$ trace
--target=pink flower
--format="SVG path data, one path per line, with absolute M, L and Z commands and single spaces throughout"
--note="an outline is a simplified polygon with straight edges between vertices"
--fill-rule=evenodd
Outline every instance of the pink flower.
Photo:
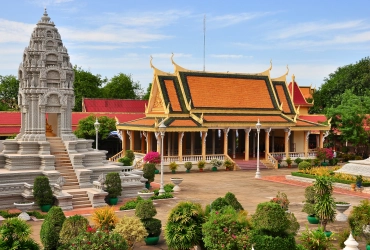
M 158 164 L 161 163 L 161 157 L 159 153 L 157 152 L 151 152 L 147 153 L 143 159 L 145 162 L 150 163 Z

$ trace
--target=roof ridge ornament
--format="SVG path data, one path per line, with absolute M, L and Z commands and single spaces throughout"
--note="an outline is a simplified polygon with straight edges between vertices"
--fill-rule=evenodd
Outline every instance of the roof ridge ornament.
M 271 77 L 270 76 L 270 72 L 272 69 L 272 59 L 270 59 L 270 67 L 266 70 L 260 73 L 257 73 L 257 75 L 262 75 Z
M 287 69 L 286 73 L 279 77 L 271 79 L 274 81 L 282 81 L 286 82 L 286 76 L 287 76 L 289 72 L 289 68 L 287 63 L 286 68 Z
M 150 66 L 154 71 L 156 75 L 173 75 L 173 74 L 162 71 L 158 69 L 154 66 L 152 62 L 153 60 L 153 58 L 151 54 L 150 57 Z
M 279 107 L 279 108 L 282 112 L 283 108 L 283 103 L 282 101 Z
M 174 58 L 174 54 L 172 51 L 171 58 L 171 62 L 174 66 L 174 69 L 175 73 L 179 71 L 184 71 L 182 72 L 186 71 L 185 72 L 191 71 L 180 66 L 176 63 L 175 62 L 173 59 Z

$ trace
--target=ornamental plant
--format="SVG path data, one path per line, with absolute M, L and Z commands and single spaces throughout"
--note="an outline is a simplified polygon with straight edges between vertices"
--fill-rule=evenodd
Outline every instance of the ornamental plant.
M 206 162 L 202 160 L 198 161 L 197 165 L 199 169 L 203 169 L 205 166 Z
M 289 204 L 290 203 L 286 194 L 282 192 L 281 194 L 279 190 L 277 194 L 278 195 L 269 201 L 279 204 L 286 212 L 288 210 Z
M 62 228 L 59 235 L 59 243 L 62 244 L 66 244 L 81 233 L 86 230 L 86 229 L 89 225 L 89 224 L 88 220 L 84 217 L 80 215 L 75 215 L 67 218 L 64 222 L 62 226 Z
M 332 196 L 333 188 L 331 177 L 321 176 L 317 177 L 316 176 L 316 180 L 314 184 L 315 194 L 315 202 L 314 209 L 317 217 L 319 218 L 324 231 L 326 231 L 326 227 L 329 222 L 334 222 L 335 217 L 336 213 L 336 207 L 334 199 Z
M 112 230 L 115 226 L 116 224 L 119 220 L 115 212 L 113 207 L 107 206 L 95 209 L 91 219 L 94 223 L 96 228 L 100 230 Z
M 144 200 L 140 202 L 139 202 L 136 207 L 135 214 L 140 219 L 148 233 L 148 237 L 160 236 L 161 230 L 162 225 L 160 220 L 153 218 L 157 213 L 157 211 L 152 201 L 153 200 Z
M 18 218 L 9 218 L 2 222 L 0 229 L 0 249 L 19 249 L 38 250 L 40 249 L 39 245 L 30 237 L 31 233 L 31 228 L 29 224 L 23 220 Z
M 33 194 L 36 202 L 39 206 L 48 205 L 52 205 L 53 203 L 53 194 L 50 186 L 49 179 L 45 176 L 39 176 L 35 178 L 33 189 Z
M 169 165 L 170 170 L 172 171 L 176 171 L 178 167 L 178 164 L 175 162 L 171 162 Z
M 301 237 L 300 235 L 299 239 L 301 243 L 305 248 L 305 249 L 322 250 L 332 249 L 333 243 L 332 245 L 331 239 L 332 241 L 332 236 L 331 234 L 328 238 L 325 234 L 323 228 L 319 227 L 318 229 L 310 230 L 306 225 L 306 230 L 302 232 Z
M 314 210 L 315 202 L 315 190 L 314 186 L 309 186 L 305 188 L 305 199 L 302 211 L 303 212 L 307 213 L 310 216 L 314 216 L 315 214 L 315 208 Z
M 143 169 L 143 177 L 147 179 L 148 180 L 147 182 L 149 183 L 154 181 L 155 177 L 155 172 L 156 168 L 154 163 L 145 163 Z
M 247 214 L 245 211 L 241 212 L 235 211 L 231 206 L 227 206 L 221 211 L 212 211 L 209 216 L 206 222 L 202 226 L 203 238 L 204 244 L 207 249 L 221 250 L 222 249 L 250 249 L 251 245 L 248 241 L 248 232 L 250 228 L 250 225 L 247 219 Z
M 192 162 L 185 162 L 184 167 L 188 170 L 190 170 L 192 167 Z
M 65 215 L 60 207 L 55 206 L 50 209 L 41 227 L 40 234 L 40 238 L 45 250 L 52 250 L 57 249 L 60 244 L 59 241 L 59 235 L 62 228 L 63 224 L 66 219 Z
M 148 163 L 159 164 L 161 163 L 161 156 L 158 152 L 154 152 L 152 151 L 148 153 L 144 156 L 143 160 Z
M 202 225 L 205 220 L 203 209 L 199 203 L 194 203 L 189 201 L 185 201 L 179 203 L 171 210 L 169 215 L 167 224 L 165 228 L 165 235 L 164 235 L 167 245 L 169 249 L 178 250 L 184 250 L 189 249 L 200 243 L 202 239 Z
M 133 217 L 123 216 L 123 217 L 116 225 L 113 231 L 111 232 L 120 234 L 126 241 L 128 245 L 128 249 L 133 249 L 136 243 L 144 240 L 144 239 L 148 234 L 142 222 L 141 222 L 139 218 Z
M 317 151 L 317 153 L 316 157 L 322 161 L 325 162 L 325 160 L 329 160 L 333 158 L 333 151 L 331 149 L 327 148 L 318 148 Z
M 210 163 L 212 166 L 217 168 L 221 166 L 222 166 L 223 162 L 220 160 L 216 159 L 212 159 Z
M 366 233 L 363 229 L 368 225 L 370 224 L 370 203 L 368 199 L 364 200 L 362 200 L 358 206 L 354 206 L 349 215 L 348 219 L 351 230 L 354 236 L 361 237 L 366 237 L 369 232 Z
M 121 179 L 120 178 L 119 173 L 113 172 L 106 174 L 105 186 L 106 188 L 106 192 L 108 192 L 108 197 L 111 198 L 116 198 L 121 195 L 122 191 Z
M 230 160 L 228 159 L 223 162 L 223 163 L 226 169 L 231 170 L 233 170 L 234 166 L 234 163 Z
M 133 150 L 126 150 L 125 153 L 125 157 L 129 159 L 130 159 L 131 162 L 130 163 L 131 166 L 132 164 L 135 159 L 135 155 Z
M 229 192 L 227 193 L 226 193 L 224 198 L 227 203 L 231 206 L 237 211 L 239 211 L 244 210 L 243 206 L 242 206 L 233 193 Z
M 102 250 L 106 249 L 113 250 L 129 250 L 128 245 L 126 241 L 120 234 L 104 230 L 105 231 L 97 231 L 90 227 L 85 231 L 84 231 L 70 241 L 69 245 L 67 249 L 70 250 Z

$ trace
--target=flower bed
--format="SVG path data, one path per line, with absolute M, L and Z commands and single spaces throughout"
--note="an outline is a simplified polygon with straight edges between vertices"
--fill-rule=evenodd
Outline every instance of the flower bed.
M 343 179 L 339 177 L 342 176 L 346 175 L 347 174 L 335 173 L 332 177 L 333 182 L 345 184 L 350 184 L 355 182 L 356 178 L 355 176 L 349 175 L 348 176 L 354 177 L 351 179 Z M 317 177 L 315 176 L 319 176 L 321 175 L 308 174 L 300 172 L 291 172 L 291 175 L 294 176 L 307 178 L 314 179 Z M 363 182 L 362 185 L 362 186 L 366 187 L 370 187 L 370 183 L 367 178 L 367 181 Z M 349 177 L 345 177 L 347 178 Z

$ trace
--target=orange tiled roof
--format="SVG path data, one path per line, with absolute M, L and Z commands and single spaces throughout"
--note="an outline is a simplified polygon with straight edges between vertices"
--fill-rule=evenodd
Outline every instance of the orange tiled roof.
M 190 75 L 186 76 L 187 83 L 189 87 L 192 103 L 195 108 L 238 108 L 271 109 L 275 108 L 271 99 L 269 90 L 267 86 L 267 82 L 263 79 L 255 79 L 223 77 L 213 77 L 209 74 L 204 76 L 194 76 Z
M 127 125 L 131 125 L 148 126 L 154 126 L 155 122 L 155 119 L 153 118 L 145 118 L 141 119 L 135 120 L 125 123 Z
M 165 83 L 166 88 L 169 98 L 170 103 L 173 111 L 182 111 L 178 97 L 176 91 L 175 87 L 174 82 L 173 80 L 164 80 L 164 85 Z
M 302 86 L 304 87 L 300 87 L 300 89 L 302 93 L 302 95 L 305 96 L 303 97 L 307 99 L 308 98 L 312 98 L 312 88 L 308 86 Z
M 233 115 L 204 115 L 203 119 L 207 122 L 255 122 L 259 119 L 261 123 L 264 122 L 288 122 L 286 119 L 278 115 L 274 116 L 268 115 L 270 116 L 261 116 L 255 115 L 251 116 Z
M 283 103 L 283 112 L 287 114 L 292 113 L 294 112 L 290 109 L 289 104 L 291 102 L 289 102 L 284 90 L 284 87 L 281 85 L 275 85 L 276 92 L 280 101 L 280 103 Z
M 189 119 L 177 119 L 175 120 L 167 126 L 172 127 L 196 127 L 197 125 L 193 120 Z

